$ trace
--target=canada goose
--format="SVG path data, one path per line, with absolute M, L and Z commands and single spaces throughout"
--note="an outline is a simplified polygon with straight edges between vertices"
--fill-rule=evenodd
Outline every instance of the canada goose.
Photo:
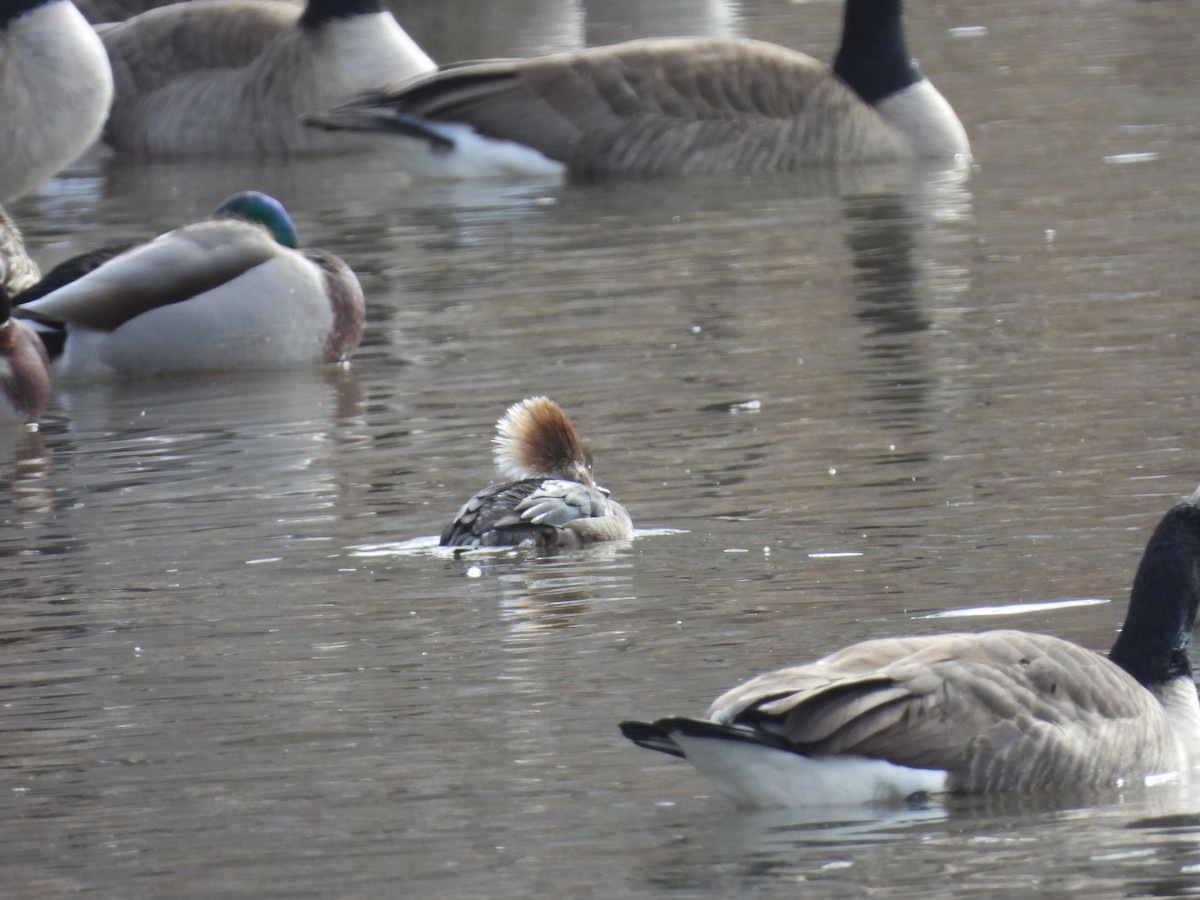
M 242 192 L 224 200 L 211 219 L 179 228 L 123 252 L 118 247 L 78 257 L 49 272 L 41 282 L 18 297 L 17 314 L 32 320 L 50 352 L 54 374 L 61 378 L 215 370 L 250 370 L 347 361 L 358 346 L 364 325 L 364 300 L 357 277 L 336 255 L 318 249 L 296 250 L 296 228 L 279 200 L 258 192 Z
M 402 165 L 418 176 L 463 178 L 513 173 L 548 174 L 565 172 L 576 177 L 783 172 L 814 165 L 920 158 L 968 158 L 969 144 L 964 128 L 945 99 L 915 68 L 905 46 L 901 0 L 846 0 L 841 45 L 832 68 L 808 56 L 773 44 L 747 40 L 686 38 L 642 40 L 539 58 L 460 64 L 307 119 L 313 125 L 335 129 L 391 131 L 408 137 L 400 146 Z
M 435 65 L 382 6 L 381 0 L 311 0 L 303 7 L 275 0 L 208 0 L 156 8 L 105 29 L 101 35 L 111 60 L 116 86 L 112 112 L 103 139 L 119 151 L 154 157 L 293 154 L 347 149 L 355 144 L 306 128 L 298 117 L 340 103 L 367 90 L 432 69 Z
M 94 24 L 114 23 L 125 20 L 151 9 L 179 2 L 196 2 L 196 0 L 74 0 L 76 6 L 88 21 Z M 303 0 L 287 0 L 299 4 Z M 199 2 L 211 2 L 211 0 L 199 0 Z
M 486 487 L 467 501 L 441 535 L 440 545 L 460 547 L 531 545 L 552 548 L 575 548 L 594 543 L 631 539 L 632 523 L 627 511 L 594 482 L 591 452 L 558 405 L 542 395 L 520 401 L 510 407 L 497 423 L 494 454 L 497 469 L 516 480 Z
M 94 142 L 107 115 L 113 92 L 112 74 L 102 44 L 90 26 L 68 0 L 0 0 L 0 152 L 0 204 L 29 192 L 77 158 Z
M 623 722 L 621 732 L 640 746 L 689 759 L 723 793 L 744 805 L 814 805 L 895 800 L 915 793 L 1067 790 L 1119 786 L 1152 776 L 1186 772 L 1200 760 L 1200 711 L 1188 653 L 1200 592 L 1200 490 L 1168 511 L 1150 538 L 1134 580 L 1124 627 L 1107 658 L 1059 638 L 1011 630 L 872 640 L 855 644 L 816 662 L 764 674 L 718 697 L 703 719 L 668 717 L 651 723 Z

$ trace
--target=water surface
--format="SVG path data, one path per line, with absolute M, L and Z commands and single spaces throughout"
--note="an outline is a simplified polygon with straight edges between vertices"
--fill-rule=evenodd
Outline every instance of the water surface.
M 13 209 L 43 266 L 102 243 L 155 233 L 207 213 L 231 191 L 257 186 L 285 199 L 306 243 L 337 251 L 360 273 L 370 304 L 367 339 L 351 370 L 63 385 L 40 433 L 0 440 L 1 577 L 9 606 L 2 627 L 0 846 L 6 896 L 688 896 L 992 896 L 1079 892 L 1100 896 L 1195 893 L 1199 799 L 1178 786 L 1103 798 L 972 803 L 894 811 L 736 812 L 684 764 L 633 748 L 615 730 L 620 718 L 701 712 L 715 694 L 748 676 L 868 637 L 1004 625 L 1051 632 L 1102 650 L 1111 643 L 1144 539 L 1168 504 L 1200 483 L 1194 261 L 1200 204 L 1200 131 L 1194 109 L 1200 50 L 1176 3 L 960 1 L 909 4 L 911 49 L 963 116 L 978 154 L 973 169 L 890 167 L 776 179 L 611 184 L 404 184 L 383 151 L 359 157 L 256 165 L 135 163 L 95 153 Z M 492 424 L 511 402 L 538 392 L 557 398 L 593 445 L 599 476 L 644 530 L 632 544 L 555 557 L 505 552 L 460 560 L 433 550 L 433 539 L 465 497 L 489 481 Z M 494 1 L 507 28 L 465 32 L 452 3 L 412 27 L 438 58 L 541 52 L 643 34 L 678 30 L 763 37 L 828 58 L 838 31 L 836 2 L 657 5 L 654 20 L 635 18 L 648 4 Z M 999 606 L 1003 615 L 928 616 Z

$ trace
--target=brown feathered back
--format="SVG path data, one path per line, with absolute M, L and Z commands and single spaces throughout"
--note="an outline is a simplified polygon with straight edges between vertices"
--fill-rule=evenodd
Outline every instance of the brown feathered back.
M 441 121 L 466 122 L 485 135 L 523 143 L 565 163 L 576 175 L 786 171 L 813 164 L 894 159 L 907 155 L 888 123 L 831 73 L 828 66 L 806 55 L 762 41 L 676 38 L 641 40 L 574 53 L 519 60 L 494 61 L 450 67 L 400 92 L 394 101 L 403 112 Z
M 967 792 L 1047 790 L 1060 785 L 1108 784 L 1131 772 L 1164 771 L 1184 766 L 1169 718 L 1154 697 L 1123 670 L 1100 655 L 1059 638 L 1011 630 L 878 640 L 856 644 L 814 663 L 770 672 L 731 690 L 713 703 L 708 716 L 719 722 L 772 719 L 797 749 L 814 756 L 853 755 L 889 760 L 910 767 L 948 771 L 950 790 Z

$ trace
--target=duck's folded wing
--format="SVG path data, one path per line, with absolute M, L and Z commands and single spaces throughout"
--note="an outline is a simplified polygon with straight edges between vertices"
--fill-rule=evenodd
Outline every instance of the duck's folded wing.
M 14 305 L 28 304 L 61 288 L 77 280 L 111 259 L 135 247 L 137 243 L 124 243 L 94 249 L 74 256 L 56 265 L 42 276 L 39 280 L 11 298 Z M 28 314 L 32 311 L 26 306 L 24 310 L 18 310 L 18 314 Z
M 440 539 L 442 546 L 463 546 L 477 543 L 482 539 L 495 538 L 499 530 L 521 524 L 521 518 L 513 514 L 514 508 L 539 487 L 540 479 L 522 481 L 492 485 L 478 492 L 466 502 L 443 532 Z M 518 543 L 519 539 L 508 541 L 493 541 L 499 543 Z
M 608 497 L 600 491 L 585 484 L 568 480 L 548 479 L 542 482 L 515 506 L 514 513 L 521 522 L 558 527 L 564 527 L 579 519 L 605 516 L 611 514 L 612 504 Z
M 708 715 L 718 722 L 751 724 L 784 737 L 795 750 L 811 755 L 854 755 L 885 760 L 911 767 L 951 772 L 952 787 L 969 791 L 1053 786 L 1057 774 L 1083 770 L 1099 744 L 1108 742 L 1114 773 L 1136 758 L 1139 739 L 1157 739 L 1166 722 L 1149 694 L 1124 672 L 1094 652 L 1055 638 L 1013 631 L 862 642 L 815 663 L 765 674 L 717 698 Z M 1108 774 L 1094 768 L 1098 781 Z
M 442 546 L 457 546 L 477 543 L 494 544 L 516 544 L 527 541 L 543 545 L 554 545 L 563 539 L 563 535 L 587 529 L 589 523 L 603 524 L 619 518 L 622 522 L 620 532 L 610 535 L 603 529 L 590 539 L 615 539 L 631 528 L 627 515 L 600 490 L 580 483 L 567 480 L 537 478 L 487 487 L 467 501 L 441 536 Z
M 148 310 L 189 299 L 228 282 L 286 250 L 275 243 L 262 227 L 229 219 L 202 222 L 182 227 L 116 256 L 81 277 L 36 300 L 23 304 L 20 311 L 37 318 L 111 331 Z

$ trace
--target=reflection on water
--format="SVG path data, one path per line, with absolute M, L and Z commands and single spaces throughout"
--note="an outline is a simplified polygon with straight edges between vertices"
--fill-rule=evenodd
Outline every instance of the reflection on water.
M 4 507 L 3 520 L 20 529 L 29 526 L 31 518 L 46 514 L 52 509 L 53 488 L 49 479 L 54 469 L 44 436 L 40 431 L 20 430 L 0 431 L 0 502 Z M 0 554 L 25 552 L 18 546 L 0 545 Z
M 619 719 L 702 711 L 716 694 L 750 676 L 866 638 L 1002 622 L 1107 648 L 1146 533 L 1172 500 L 1195 487 L 1200 395 L 1195 391 L 1193 226 L 1186 210 L 1200 207 L 1199 136 L 1185 86 L 1200 54 L 1170 4 L 1012 2 L 909 4 L 914 47 L 969 126 L 978 159 L 971 171 L 902 166 L 815 173 L 808 178 L 611 184 L 405 184 L 380 153 L 275 165 L 141 164 L 97 153 L 12 209 L 44 266 L 96 245 L 154 234 L 206 214 L 235 188 L 260 187 L 284 198 L 307 245 L 331 248 L 359 271 L 368 299 L 368 334 L 352 369 L 64 386 L 40 431 L 0 435 L 1 569 L 8 602 L 0 633 L 0 754 L 4 896 L 388 896 L 400 885 L 437 896 L 862 896 L 1188 893 L 1200 864 L 1192 785 L 1098 800 L 988 801 L 894 810 L 734 813 L 688 766 L 635 749 L 616 732 Z M 465 495 L 494 476 L 486 452 L 497 408 L 542 392 L 575 410 L 609 484 L 640 528 L 631 544 L 557 556 L 520 551 L 456 556 L 433 545 Z M 535 52 L 660 27 L 748 34 L 826 54 L 837 40 L 836 2 L 644 5 L 498 0 L 482 16 L 500 28 L 449 28 L 452 5 L 401 4 L 456 57 Z M 1104 157 L 1153 152 L 1140 162 L 1114 166 Z
M 480 4 L 469 0 L 442 0 L 434 4 L 420 0 L 389 0 L 387 5 L 407 32 L 439 63 L 510 56 L 529 56 L 577 49 L 583 45 L 586 16 L 580 0 L 507 0 L 503 3 Z
M 902 431 L 919 432 L 929 428 L 927 407 L 933 374 L 928 357 L 932 349 L 927 331 L 932 327 L 931 310 L 943 307 L 968 288 L 963 267 L 939 265 L 938 260 L 961 250 L 966 235 L 954 232 L 957 225 L 970 223 L 970 195 L 966 187 L 967 172 L 961 168 L 929 172 L 927 176 L 886 192 L 857 194 L 846 197 L 844 214 L 848 224 L 847 243 L 850 250 L 858 316 L 867 327 L 865 353 L 871 362 L 864 373 L 870 390 L 865 399 L 875 406 L 875 414 Z
M 1148 894 L 1191 895 L 1200 848 L 1195 839 L 1195 814 L 1168 812 L 1188 808 L 1177 799 L 1150 792 L 1144 796 L 1122 798 L 1098 808 L 1069 801 L 1040 802 L 1029 798 L 961 798 L 950 805 L 882 810 L 834 809 L 816 815 L 800 810 L 738 811 L 690 829 L 689 840 L 661 844 L 638 876 L 657 889 L 781 890 L 787 884 L 821 896 L 857 895 L 862 891 L 886 897 L 904 897 L 933 890 L 935 895 L 1024 896 L 1041 893 Z M 1097 847 L 1094 837 L 1110 826 L 1124 832 L 1113 846 Z M 697 877 L 698 872 L 717 873 L 718 885 L 706 884 Z M 1140 873 L 1158 868 L 1159 876 L 1144 878 Z M 665 826 L 678 832 L 682 823 Z
M 740 37 L 737 3 L 731 0 L 660 0 L 654 3 L 643 3 L 636 0 L 583 0 L 586 17 L 586 39 L 589 47 L 641 38 L 683 36 Z

